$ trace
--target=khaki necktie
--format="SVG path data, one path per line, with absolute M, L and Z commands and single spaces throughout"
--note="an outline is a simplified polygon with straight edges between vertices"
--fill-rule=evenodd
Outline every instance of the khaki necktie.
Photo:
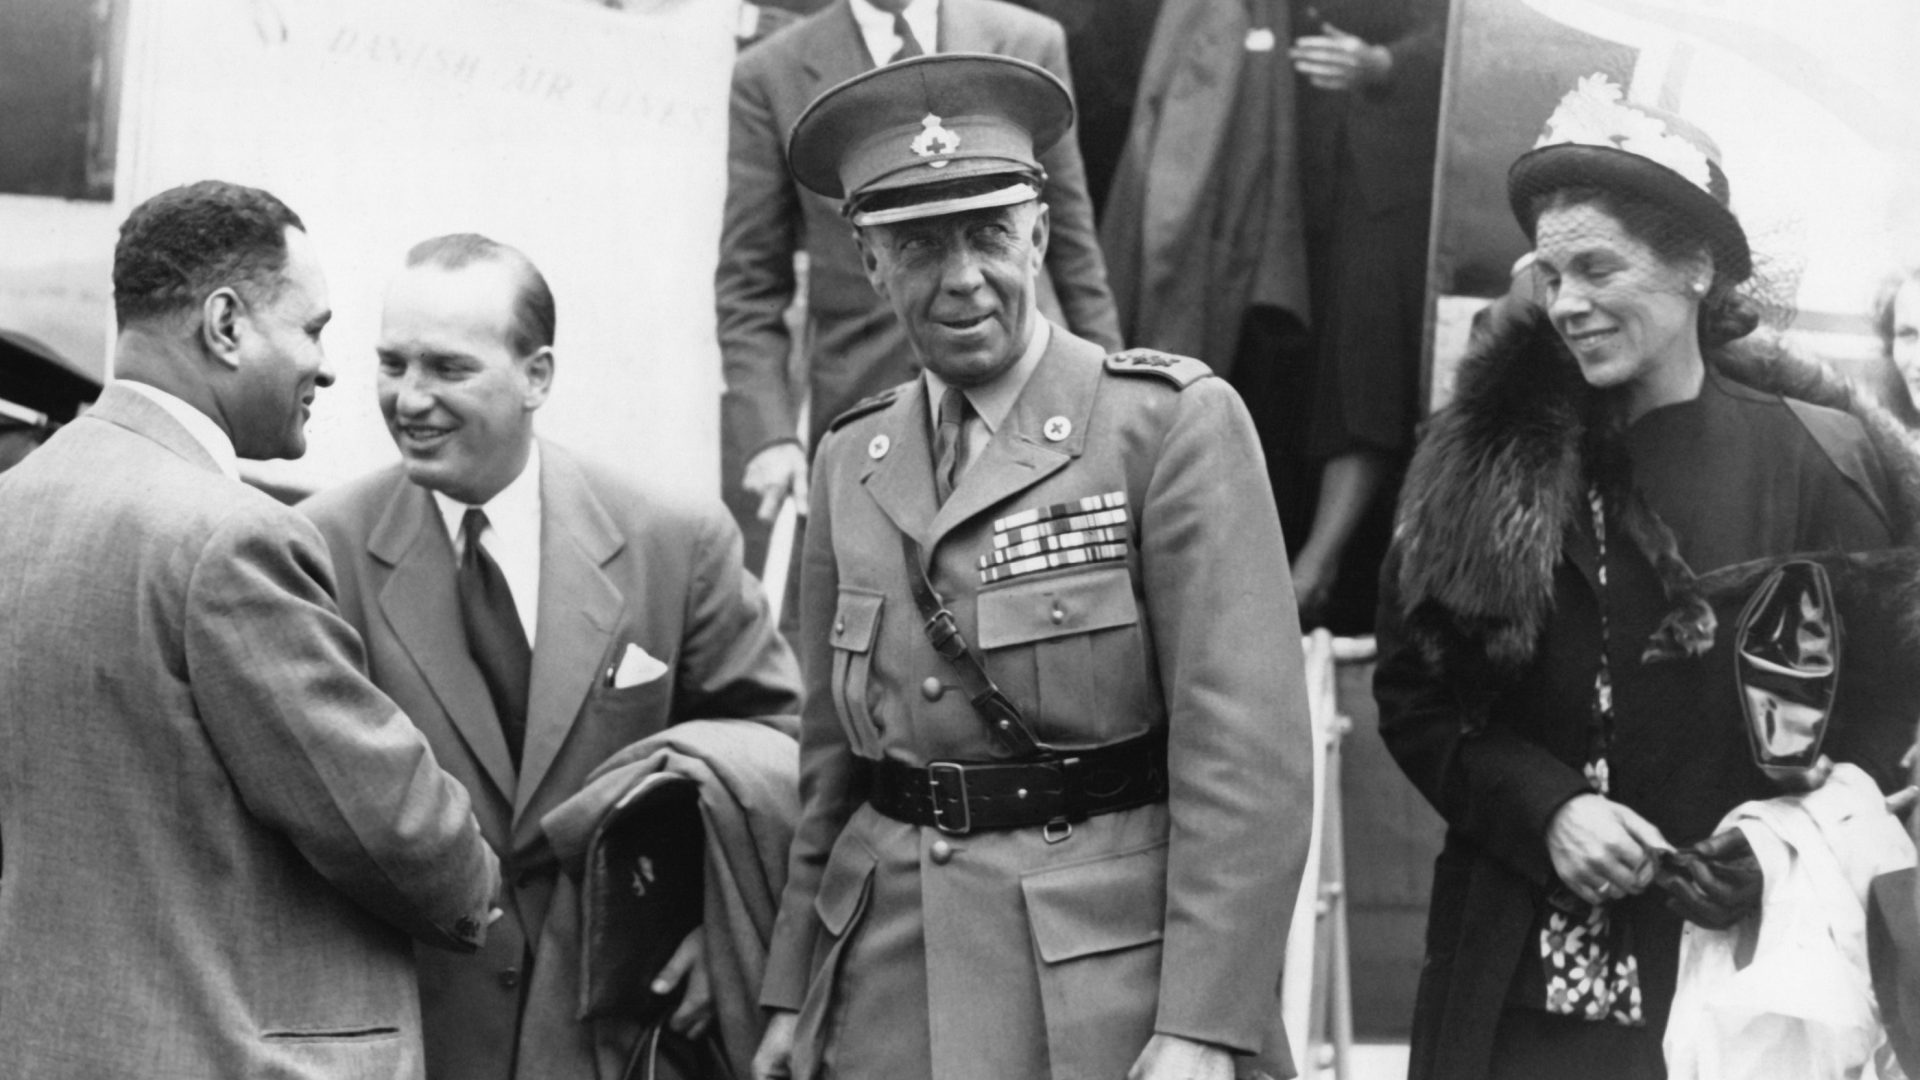
M 935 447 L 937 456 L 935 472 L 936 493 L 939 503 L 944 504 L 965 469 L 966 455 L 965 423 L 972 414 L 971 406 L 963 391 L 957 387 L 950 387 L 945 392 L 940 403 Z
M 508 584 L 501 569 L 484 548 L 480 540 L 488 522 L 484 511 L 476 507 L 467 509 L 462 523 L 463 553 L 456 577 L 463 624 L 470 653 L 479 667 L 499 717 L 511 759 L 517 769 L 520 762 L 525 733 L 531 650 Z

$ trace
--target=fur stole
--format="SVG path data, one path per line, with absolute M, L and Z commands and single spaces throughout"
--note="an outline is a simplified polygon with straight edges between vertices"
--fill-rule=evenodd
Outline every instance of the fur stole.
M 1638 493 L 1613 425 L 1605 419 L 1603 396 L 1590 388 L 1545 314 L 1537 309 L 1500 323 L 1461 363 L 1454 404 L 1430 419 L 1406 476 L 1396 522 L 1400 604 L 1409 634 L 1431 661 L 1458 665 L 1504 681 L 1529 665 L 1553 607 L 1553 579 L 1565 536 L 1589 510 L 1589 487 L 1597 489 L 1608 514 L 1655 568 L 1673 610 L 1649 646 L 1648 657 L 1703 654 L 1712 644 L 1716 624 L 1710 601 L 1734 579 L 1721 573 L 1704 584 L 1680 558 L 1675 537 Z M 1848 411 L 1860 419 L 1887 470 L 1895 501 L 1888 509 L 1902 543 L 1911 544 L 1920 521 L 1920 454 L 1907 432 L 1855 384 L 1773 335 L 1753 335 L 1707 356 L 1716 371 L 1756 389 Z

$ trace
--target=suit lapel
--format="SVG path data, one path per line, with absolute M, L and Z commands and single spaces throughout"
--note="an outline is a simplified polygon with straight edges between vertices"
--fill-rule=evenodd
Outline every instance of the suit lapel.
M 915 377 L 909 390 L 902 392 L 881 416 L 881 434 L 888 442 L 886 451 L 877 458 L 871 456 L 871 443 L 862 482 L 895 527 L 924 546 L 929 542 L 929 528 L 936 512 L 925 379 Z
M 812 37 L 804 51 L 803 64 L 813 80 L 813 95 L 873 68 L 876 62 L 870 58 L 851 9 L 850 0 L 837 0 L 832 5 L 813 16 Z
M 528 805 L 559 753 L 600 670 L 600 661 L 606 656 L 624 607 L 630 602 L 644 606 L 645 596 L 626 597 L 602 568 L 625 546 L 625 539 L 587 485 L 577 466 L 552 444 L 542 442 L 540 598 L 530 684 L 522 774 L 514 800 L 516 817 Z
M 498 718 L 481 673 L 466 647 L 455 576 L 457 570 L 450 541 L 429 493 L 397 473 L 393 494 L 366 542 L 370 556 L 393 569 L 378 593 L 381 610 L 435 695 L 448 718 L 505 799 L 514 791 L 515 774 Z
M 1055 326 L 1047 349 L 1005 421 L 985 447 L 979 459 L 969 466 L 946 503 L 935 514 L 926 546 L 931 549 L 950 531 L 974 516 L 1010 498 L 1062 468 L 1082 451 L 1091 408 L 1101 371 L 1101 350 Z M 1059 416 L 1070 424 L 1067 436 L 1057 440 L 1045 436 L 1047 422 Z

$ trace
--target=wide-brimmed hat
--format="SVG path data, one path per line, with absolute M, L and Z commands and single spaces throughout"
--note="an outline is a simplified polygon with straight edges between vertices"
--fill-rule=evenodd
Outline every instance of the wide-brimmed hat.
M 1038 197 L 1045 174 L 1037 158 L 1068 132 L 1074 115 L 1071 95 L 1057 77 L 1037 65 L 1004 56 L 945 52 L 887 64 L 830 88 L 811 103 L 796 122 L 788 141 L 788 164 L 798 183 L 823 196 L 846 200 L 846 212 L 856 225 L 877 224 L 1015 203 Z M 864 209 L 877 196 L 885 196 L 883 211 Z
M 1718 273 L 1735 283 L 1745 280 L 1752 273 L 1752 256 L 1746 235 L 1730 207 L 1730 191 L 1718 144 L 1700 128 L 1670 111 L 1627 100 L 1620 87 L 1600 73 L 1583 78 L 1559 103 L 1534 148 L 1518 158 L 1509 169 L 1508 186 L 1510 206 L 1530 241 L 1535 238 L 1536 216 L 1533 205 L 1539 196 L 1557 189 L 1584 185 L 1614 190 L 1680 209 L 1707 234 Z

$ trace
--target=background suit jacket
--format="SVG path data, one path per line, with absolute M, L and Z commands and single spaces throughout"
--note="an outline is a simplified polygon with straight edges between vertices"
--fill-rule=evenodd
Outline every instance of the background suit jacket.
M 616 751 L 681 719 L 756 716 L 797 712 L 798 677 L 793 656 L 774 628 L 757 583 L 741 569 L 738 533 L 719 506 L 678 501 L 645 489 L 543 441 L 541 451 L 541 582 L 522 767 L 516 774 L 480 670 L 468 653 L 460 619 L 452 544 L 430 492 L 410 482 L 398 464 L 318 496 L 302 505 L 325 535 L 341 582 L 342 610 L 367 638 L 372 677 L 401 703 L 452 772 L 471 791 L 483 832 L 501 856 L 511 889 L 484 951 L 473 957 L 420 956 L 429 1067 L 435 1075 L 464 1080 L 515 1075 L 516 1033 L 521 1022 L 572 1023 L 573 1003 L 529 1003 L 526 1021 L 519 1020 L 529 944 L 538 941 L 554 885 L 556 862 L 538 821 L 580 788 L 587 775 Z M 607 678 L 631 644 L 664 663 L 666 671 L 653 680 L 617 690 Z M 520 1076 L 547 1076 L 531 1065 Z
M 1249 416 L 1225 381 L 1204 376 L 1181 389 L 1148 367 L 1123 373 L 1103 363 L 1100 348 L 1058 330 L 1009 415 L 942 505 L 936 506 L 924 379 L 847 418 L 825 438 L 816 459 L 804 564 L 800 638 L 808 689 L 802 723 L 802 814 L 761 1002 L 801 1011 L 794 1058 L 796 1080 L 809 1080 L 824 1057 L 831 1075 L 954 1080 L 1018 1077 L 1122 1077 L 1155 1030 L 1254 1052 L 1277 1006 L 1274 989 L 1309 834 L 1311 755 L 1298 628 L 1279 527 Z M 1041 739 L 1069 749 L 1108 744 L 1163 728 L 1168 734 L 1169 801 L 1086 819 L 1060 844 L 1033 828 L 950 836 L 883 817 L 865 802 L 867 762 L 886 756 L 914 764 L 1000 757 L 952 671 L 924 637 L 902 554 L 903 532 L 924 548 L 934 589 Z M 1130 511 L 1126 559 L 981 584 L 977 558 L 992 550 L 993 520 L 1018 511 L 1123 491 Z M 1205 369 L 1195 360 L 1175 360 L 1183 380 Z
M 806 363 L 811 394 L 809 446 L 833 418 L 857 401 L 912 376 L 918 366 L 893 313 L 868 282 L 840 204 L 803 189 L 789 176 L 786 137 L 803 110 L 820 93 L 873 67 L 847 0 L 836 0 L 829 7 L 741 53 L 734 72 L 730 118 L 728 185 L 716 285 L 718 328 L 727 390 L 723 400 L 723 431 L 743 462 L 760 449 L 793 436 L 798 407 L 787 387 L 790 336 L 782 315 L 795 293 L 794 253 L 808 252 Z M 1120 338 L 1074 131 L 1038 158 L 1049 176 L 1042 198 L 1050 209 L 1051 236 L 1042 283 L 1042 308 L 1084 336 L 1115 349 Z M 994 53 L 1037 63 L 1069 82 L 1065 34 L 1051 19 L 993 0 L 940 0 L 937 51 Z
M 0 1075 L 41 1078 L 135 1076 L 167 1080 L 211 1077 L 378 1078 L 422 1076 L 418 1001 L 408 936 L 451 948 L 474 948 L 499 879 L 460 785 L 438 768 L 425 739 L 365 677 L 360 642 L 335 609 L 325 547 L 310 523 L 265 495 L 224 477 L 204 449 L 152 399 L 110 385 L 93 408 L 0 481 L 0 797 L 5 870 L 0 887 Z

